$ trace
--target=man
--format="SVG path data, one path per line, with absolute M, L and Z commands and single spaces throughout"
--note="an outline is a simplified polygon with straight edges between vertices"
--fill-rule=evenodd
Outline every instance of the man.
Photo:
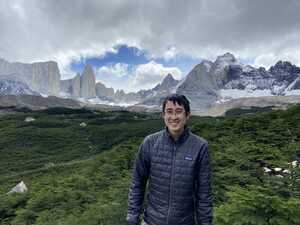
M 212 205 L 211 182 L 211 170 L 209 161 L 208 144 L 205 140 L 191 133 L 186 124 L 190 116 L 190 107 L 189 102 L 185 96 L 176 94 L 167 96 L 163 102 L 162 115 L 166 128 L 159 132 L 147 136 L 141 145 L 136 159 L 133 174 L 133 178 L 128 197 L 128 204 L 127 221 L 129 225 L 136 225 L 140 224 L 140 215 L 144 212 L 144 220 L 147 225 L 212 225 Z M 147 181 L 148 186 L 146 210 L 143 210 L 144 197 Z

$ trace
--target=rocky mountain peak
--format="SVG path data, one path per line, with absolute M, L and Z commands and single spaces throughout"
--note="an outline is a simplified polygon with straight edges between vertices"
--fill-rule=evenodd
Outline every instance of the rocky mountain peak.
M 104 84 L 99 81 L 97 81 L 96 86 L 96 95 L 100 98 L 106 100 L 113 100 L 114 96 L 114 89 L 112 88 L 107 88 Z
M 285 83 L 287 84 L 292 82 L 300 76 L 300 68 L 295 65 L 292 65 L 290 62 L 286 61 L 278 61 L 274 66 L 270 67 L 269 72 L 275 78 L 276 82 L 275 84 L 278 85 L 278 83 Z
M 178 82 L 178 80 L 175 80 L 172 75 L 172 74 L 169 73 L 163 80 L 161 84 L 161 87 L 167 88 L 174 87 Z
M 235 63 L 236 61 L 236 59 L 234 55 L 230 53 L 225 53 L 224 55 L 218 56 L 215 62 L 216 63 L 218 64 L 223 63 Z
M 125 95 L 125 93 L 123 89 L 117 89 L 116 94 L 117 95 Z
M 55 95 L 59 94 L 60 88 L 60 74 L 58 66 L 56 62 L 52 61 L 31 63 L 9 62 L 3 59 L 0 59 L 0 75 L 5 75 L 14 74 L 17 76 L 25 83 L 34 91 L 48 95 Z
M 166 81 L 164 82 L 171 81 L 175 80 L 172 75 L 173 74 L 168 73 L 166 77 L 164 78 L 163 82 Z
M 93 69 L 91 65 L 87 64 L 85 67 L 81 76 L 80 88 L 81 92 L 80 96 L 86 98 L 92 98 L 96 96 L 95 83 L 95 75 Z
M 36 92 L 31 89 L 30 88 L 26 83 L 21 80 L 18 76 L 14 74 L 9 74 L 11 75 L 1 75 L 0 78 L 0 95 L 20 95 L 24 94 L 31 95 L 38 95 L 40 94 Z
M 213 62 L 206 60 L 201 60 L 203 61 L 199 64 L 201 64 L 207 68 L 207 71 L 211 71 L 210 70 L 213 64 Z
M 169 73 L 163 80 L 160 84 L 156 85 L 153 89 L 150 90 L 151 94 L 153 94 L 152 91 L 156 92 L 161 93 L 167 94 L 173 92 L 173 90 L 179 82 L 179 81 L 174 79 L 172 75 Z
M 299 73 L 300 75 L 300 68 L 296 66 L 291 64 L 290 62 L 286 61 L 278 61 L 275 65 L 270 67 L 269 72 L 271 72 L 273 74 L 292 74 Z
M 83 74 L 94 75 L 94 72 L 92 66 L 90 64 L 86 64 L 85 66 L 82 74 L 85 75 Z

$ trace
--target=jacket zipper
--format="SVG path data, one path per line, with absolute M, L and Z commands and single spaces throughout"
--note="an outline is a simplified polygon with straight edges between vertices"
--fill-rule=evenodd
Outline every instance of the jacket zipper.
M 167 221 L 167 225 L 169 224 L 169 219 L 171 208 L 172 199 L 173 191 L 173 173 L 175 165 L 174 166 L 175 162 L 176 150 L 176 145 L 174 145 L 172 153 L 172 159 L 171 174 L 171 178 L 170 187 L 168 207 Z

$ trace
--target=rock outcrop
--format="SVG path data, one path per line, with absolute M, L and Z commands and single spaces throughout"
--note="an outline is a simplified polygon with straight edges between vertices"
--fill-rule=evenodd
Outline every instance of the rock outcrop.
M 39 93 L 49 95 L 58 95 L 60 90 L 60 73 L 56 62 L 51 61 L 45 62 L 39 62 L 30 64 L 24 63 L 14 62 L 16 63 L 11 63 L 3 59 L 0 59 L 0 75 L 8 75 L 13 74 L 19 78 L 22 82 L 28 85 L 30 89 Z
M 190 71 L 184 79 L 177 81 L 169 74 L 164 78 L 162 82 L 151 89 L 135 92 L 125 93 L 122 89 L 115 92 L 113 88 L 108 88 L 102 83 L 95 81 L 95 75 L 91 65 L 86 65 L 81 75 L 77 74 L 74 78 L 66 80 L 59 81 L 60 74 L 56 62 L 49 62 L 28 64 L 20 63 L 10 63 L 0 58 L 0 82 L 2 77 L 2 83 L 0 83 L 0 92 L 17 95 L 18 91 L 22 94 L 34 94 L 38 92 L 44 94 L 57 94 L 60 92 L 66 93 L 66 97 L 77 98 L 84 98 L 90 101 L 99 102 L 103 100 L 125 105 L 136 103 L 140 105 L 152 106 L 161 104 L 161 100 L 167 95 L 171 93 L 185 94 L 191 102 L 191 108 L 199 112 L 206 111 L 210 108 L 230 100 L 248 97 L 283 96 L 287 96 L 300 95 L 300 68 L 288 62 L 280 61 L 278 62 L 268 70 L 262 67 L 258 68 L 243 64 L 238 61 L 233 54 L 227 53 L 217 57 L 215 62 L 204 60 Z M 5 80 L 3 75 L 19 78 L 16 80 Z M 19 87 L 13 90 L 13 86 Z
M 8 192 L 7 194 L 18 193 L 22 193 L 27 192 L 28 188 L 27 187 L 23 181 L 22 181 L 19 183 Z
M 72 79 L 71 84 L 72 88 L 71 91 L 71 95 L 76 98 L 80 97 L 81 92 L 80 88 L 81 86 L 80 81 L 81 83 L 80 75 L 78 72 L 75 77 Z
M 149 90 L 142 90 L 137 93 L 139 96 L 141 100 L 140 104 L 144 105 L 148 105 L 152 106 L 156 105 L 160 105 L 164 97 L 168 95 L 169 94 L 174 93 L 176 92 L 176 88 L 179 82 L 179 81 L 173 78 L 172 74 L 167 74 L 161 83 L 157 85 L 153 88 Z
M 216 102 L 223 102 L 232 99 L 247 97 L 256 97 L 300 94 L 300 68 L 288 62 L 284 62 L 280 61 L 273 66 L 268 70 L 262 67 L 256 68 L 248 65 L 244 65 L 236 60 L 236 59 L 231 53 L 227 53 L 221 56 L 220 56 L 213 62 L 204 60 L 196 66 L 193 69 L 179 84 L 176 90 L 177 93 L 186 95 L 191 101 L 192 108 L 199 110 L 206 110 L 211 107 L 213 107 Z
M 74 78 L 63 80 L 60 81 L 61 89 L 60 91 L 62 95 L 67 95 L 68 97 L 77 98 L 82 97 L 80 96 L 81 92 L 80 87 L 81 78 L 80 80 L 80 75 L 78 72 L 77 74 Z
M 89 65 L 86 65 L 82 74 L 80 78 L 80 96 L 84 98 L 92 98 L 96 97 L 96 93 L 95 84 L 96 84 L 95 79 L 95 75 L 91 65 L 87 64 Z
M 96 90 L 95 75 L 93 70 L 91 66 L 90 65 L 86 65 L 82 74 L 77 73 L 76 76 L 70 79 L 62 80 L 60 81 L 61 85 L 61 94 L 73 98 L 92 98 L 96 97 Z
M 112 88 L 108 88 L 103 84 L 101 82 L 97 82 L 96 85 L 96 94 L 100 99 L 113 101 L 114 99 L 114 89 Z
M 162 94 L 167 93 L 171 93 L 175 91 L 175 88 L 179 81 L 174 79 L 172 75 L 172 74 L 169 73 L 163 80 L 160 84 L 157 85 L 151 90 Z
M 176 93 L 186 95 L 191 102 L 191 107 L 199 109 L 202 108 L 207 108 L 211 107 L 212 103 L 216 101 L 218 98 L 216 81 L 212 75 L 211 77 L 210 71 L 212 67 L 212 63 L 208 61 L 204 61 L 197 65 L 196 65 L 183 81 L 180 82 L 176 90 Z
M 38 95 L 40 94 L 34 91 L 23 81 L 16 76 L 15 76 L 12 74 L 8 76 L 1 75 L 3 76 L 0 76 L 0 95 L 21 95 L 25 94 L 30 95 Z
M 32 72 L 33 70 L 32 77 L 32 84 L 33 90 L 35 90 L 39 92 L 39 93 L 43 93 L 51 95 L 55 95 L 59 94 L 60 88 L 60 73 L 56 62 L 50 61 L 48 62 L 43 62 L 33 63 L 32 66 Z

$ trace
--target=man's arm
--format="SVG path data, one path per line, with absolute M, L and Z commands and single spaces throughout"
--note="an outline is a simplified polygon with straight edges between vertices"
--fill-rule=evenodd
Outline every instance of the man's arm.
M 126 218 L 129 225 L 138 225 L 140 221 L 140 215 L 142 212 L 143 208 L 144 194 L 146 186 L 146 185 L 149 175 L 150 162 L 148 153 L 149 149 L 149 141 L 146 139 L 141 145 L 138 152 L 135 162 L 132 181 L 129 191 L 128 198 L 128 205 L 127 218 Z
M 208 148 L 208 144 L 206 143 L 202 146 L 198 163 L 199 169 L 198 168 L 196 191 L 196 206 L 197 224 L 200 225 L 212 225 L 213 215 L 213 203 L 211 187 L 211 170 L 209 158 Z

